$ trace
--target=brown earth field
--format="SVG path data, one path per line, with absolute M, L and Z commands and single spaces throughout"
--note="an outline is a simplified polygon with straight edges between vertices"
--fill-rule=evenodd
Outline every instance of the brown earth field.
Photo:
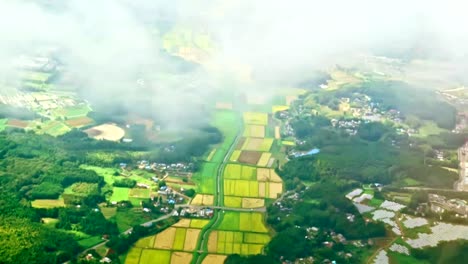
M 244 138 L 243 136 L 238 142 L 238 144 L 237 144 L 235 149 L 238 150 L 242 149 L 242 147 L 244 144 L 246 140 L 245 136 Z
M 69 119 L 65 121 L 66 124 L 72 127 L 82 127 L 93 123 L 94 121 L 94 120 L 88 117 L 78 117 L 80 118 Z
M 16 119 L 9 119 L 7 123 L 8 126 L 10 126 L 22 128 L 26 128 L 28 126 L 28 122 Z
M 243 163 L 254 165 L 256 165 L 258 162 L 262 154 L 262 152 L 254 151 L 242 151 L 241 154 L 238 159 L 238 162 Z

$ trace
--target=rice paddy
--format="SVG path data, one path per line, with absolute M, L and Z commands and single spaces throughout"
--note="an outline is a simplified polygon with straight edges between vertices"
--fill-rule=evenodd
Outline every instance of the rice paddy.
M 244 124 L 249 125 L 257 125 L 264 126 L 268 125 L 268 116 L 266 113 L 254 112 L 244 112 L 243 114 Z
M 249 137 L 248 139 L 247 137 L 242 147 L 242 150 L 261 151 L 262 152 L 269 152 L 273 143 L 274 139 L 272 138 L 253 138 Z

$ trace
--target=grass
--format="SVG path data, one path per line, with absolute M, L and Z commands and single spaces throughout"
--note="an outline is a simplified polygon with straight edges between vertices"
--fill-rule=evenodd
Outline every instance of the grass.
M 114 184 L 115 178 L 114 174 L 119 171 L 117 170 L 119 169 L 111 168 L 107 168 L 95 166 L 87 165 L 80 165 L 80 168 L 83 169 L 87 170 L 91 170 L 97 173 L 98 175 L 103 177 L 105 182 L 110 185 Z
M 129 197 L 139 198 L 143 198 L 147 199 L 150 198 L 151 191 L 150 189 L 140 188 L 132 188 L 129 193 Z
M 103 241 L 101 237 L 99 236 L 94 236 L 84 239 L 78 241 L 78 243 L 81 247 L 88 248 L 89 248 L 98 244 L 102 242 Z
M 378 199 L 374 198 L 372 199 L 368 202 L 368 204 L 369 206 L 378 207 L 385 201 Z
M 43 125 L 41 129 L 42 132 L 46 134 L 48 134 L 55 137 L 56 136 L 62 135 L 70 131 L 71 129 L 63 123 L 62 122 L 53 120 L 54 121 L 48 121 L 45 123 Z
M 244 112 L 243 115 L 244 122 L 245 124 L 258 125 L 264 125 L 264 126 L 268 125 L 268 116 L 266 113 L 254 112 Z
M 6 130 L 5 129 L 7 125 L 8 119 L 0 119 L 0 131 Z
M 387 256 L 389 257 L 390 261 L 390 263 L 407 264 L 424 264 L 429 262 L 419 259 L 417 259 L 411 256 L 395 252 L 389 251 L 387 251 Z
M 113 193 L 110 199 L 110 201 L 114 201 L 118 202 L 121 201 L 125 201 L 129 200 L 129 194 L 130 190 L 129 188 L 117 187 L 113 187 Z
M 432 135 L 437 135 L 443 132 L 444 132 L 448 131 L 437 126 L 438 125 L 431 121 L 425 121 L 423 127 L 422 125 L 419 129 L 419 133 L 414 135 L 414 136 L 419 137 L 426 137 Z
M 60 199 L 41 199 L 35 200 L 31 202 L 32 207 L 37 208 L 50 208 L 61 207 L 65 207 L 65 204 L 63 199 L 59 198 Z
M 69 107 L 58 109 L 54 111 L 54 115 L 59 116 L 63 116 L 69 118 L 73 118 L 86 116 L 91 110 L 89 106 L 87 105 L 76 105 L 78 106 Z
M 418 181 L 414 179 L 407 177 L 403 179 L 404 184 L 407 186 L 417 186 L 421 185 L 421 182 Z
M 200 171 L 194 174 L 192 178 L 197 184 L 198 188 L 198 193 L 209 194 L 214 194 L 215 188 L 215 182 L 217 171 L 219 164 L 210 162 L 205 162 L 202 166 Z
M 114 216 L 117 212 L 117 208 L 115 207 L 100 207 L 100 209 L 105 218 L 108 219 Z
M 55 226 L 59 221 L 59 219 L 55 218 L 41 218 L 41 222 L 46 226 L 53 228 L 55 228 Z
M 207 155 L 206 161 L 209 162 L 211 161 L 217 149 L 215 148 L 213 149 L 212 149 L 208 156 Z
M 165 264 L 169 264 L 170 262 L 171 257 L 171 253 L 170 251 L 160 250 L 144 249 L 141 254 L 139 263 L 152 263 Z
M 150 219 L 145 218 L 141 210 L 130 209 L 126 209 L 128 210 L 117 211 L 116 215 L 112 218 L 117 224 L 120 233 L 138 224 L 144 223 L 145 222 L 149 220 Z

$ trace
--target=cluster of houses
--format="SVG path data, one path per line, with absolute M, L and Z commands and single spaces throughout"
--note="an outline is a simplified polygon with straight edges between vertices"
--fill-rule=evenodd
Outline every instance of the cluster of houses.
M 202 218 L 212 218 L 214 213 L 214 210 L 210 208 L 189 207 L 188 207 L 186 208 L 182 208 L 179 214 L 179 215 L 183 217 Z
M 358 129 L 362 122 L 361 120 L 354 120 L 356 119 L 348 120 L 341 120 L 333 119 L 332 118 L 331 123 L 333 127 L 342 129 L 347 133 L 350 135 L 356 135 Z
M 194 171 L 195 165 L 192 163 L 174 163 L 170 164 L 162 163 L 151 163 L 148 161 L 144 160 L 136 162 L 139 169 L 151 170 L 159 172 L 170 172 L 185 173 L 189 173 Z
M 53 94 L 43 93 L 30 93 L 18 91 L 15 94 L 9 93 L 0 94 L 0 103 L 16 107 L 27 108 L 43 114 L 47 116 L 51 114 L 51 110 L 58 108 L 68 107 L 72 107 L 81 104 L 85 104 L 85 102 L 78 102 L 75 98 L 64 96 L 58 96 Z
M 450 212 L 455 213 L 457 217 L 461 217 L 465 218 L 468 217 L 468 204 L 466 200 L 458 199 L 448 199 L 444 196 L 435 194 L 428 194 L 429 199 L 430 209 L 434 212 L 439 213 Z

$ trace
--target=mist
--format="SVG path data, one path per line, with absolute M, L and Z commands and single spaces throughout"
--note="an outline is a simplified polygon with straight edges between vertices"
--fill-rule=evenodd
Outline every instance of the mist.
M 424 58 L 453 62 L 461 72 L 465 71 L 468 48 L 468 18 L 464 13 L 468 6 L 464 1 L 393 1 L 385 3 L 367 0 L 359 1 L 283 1 L 275 0 L 237 1 L 223 0 L 213 1 L 203 0 L 189 1 L 109 0 L 29 1 L 1 0 L 0 5 L 0 82 L 14 75 L 15 70 L 11 62 L 20 55 L 38 55 L 50 53 L 43 47 L 52 47 L 64 65 L 65 73 L 77 84 L 72 87 L 99 109 L 108 109 L 117 104 L 123 108 L 147 113 L 166 120 L 191 121 L 205 117 L 202 106 L 205 101 L 216 101 L 216 96 L 227 88 L 238 92 L 261 93 L 265 94 L 305 79 L 314 71 L 325 70 L 334 65 L 351 61 L 356 54 L 417 54 Z M 180 61 L 163 50 L 162 35 L 176 24 L 209 33 L 215 44 L 214 51 L 197 63 Z M 0 92 L 6 88 L 0 85 Z

